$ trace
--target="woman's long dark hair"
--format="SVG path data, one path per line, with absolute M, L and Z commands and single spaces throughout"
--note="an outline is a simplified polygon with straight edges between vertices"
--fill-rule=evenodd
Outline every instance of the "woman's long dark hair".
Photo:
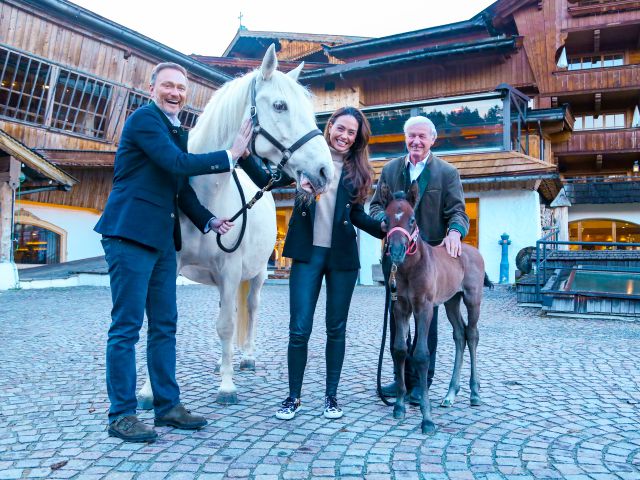
M 331 127 L 337 118 L 344 115 L 352 115 L 357 121 L 359 126 L 355 140 L 344 159 L 345 179 L 349 181 L 355 190 L 354 202 L 364 204 L 368 196 L 372 183 L 373 171 L 369 163 L 369 158 L 368 145 L 371 132 L 369 122 L 360 110 L 351 106 L 347 106 L 337 109 L 331 116 L 325 128 L 324 137 L 330 146 L 330 136 L 329 132 Z

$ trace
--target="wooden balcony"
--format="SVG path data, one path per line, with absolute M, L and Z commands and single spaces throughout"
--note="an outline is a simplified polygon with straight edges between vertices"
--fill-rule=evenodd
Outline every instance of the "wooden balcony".
M 574 4 L 568 7 L 568 13 L 573 17 L 593 15 L 640 9 L 640 0 L 571 0 L 569 1 Z
M 554 154 L 559 156 L 583 154 L 627 153 L 631 153 L 640 151 L 640 128 L 629 128 L 627 129 L 603 130 L 587 130 L 574 132 L 568 141 L 554 145 Z
M 555 91 L 552 95 L 565 95 L 572 92 L 591 93 L 613 90 L 637 89 L 640 84 L 640 64 L 632 64 L 615 67 L 608 67 L 579 70 L 567 70 L 552 72 L 556 82 Z

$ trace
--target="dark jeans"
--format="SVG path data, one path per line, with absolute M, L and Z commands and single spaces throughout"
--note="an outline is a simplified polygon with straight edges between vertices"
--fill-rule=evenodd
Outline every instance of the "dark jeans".
M 437 343 L 438 341 L 438 329 L 437 325 L 438 315 L 438 306 L 434 306 L 433 315 L 428 334 L 427 344 L 430 355 L 430 360 L 427 375 L 427 387 L 431 386 L 435 371 Z M 408 392 L 415 386 L 419 385 L 419 375 L 412 357 L 412 337 L 407 337 L 408 353 L 405 363 L 405 382 Z M 392 355 L 396 331 L 395 318 L 392 311 L 389 313 L 390 325 L 390 352 Z M 387 257 L 384 257 L 382 263 L 385 285 L 387 293 L 389 288 L 388 283 L 391 264 Z M 397 293 L 402 296 L 402 291 Z
M 179 402 L 180 391 L 175 378 L 176 362 L 176 338 L 177 316 L 176 293 L 176 251 L 172 248 L 162 252 L 124 239 L 103 236 L 102 242 L 108 264 L 113 305 L 111 313 L 112 321 L 109 329 L 106 353 L 106 373 L 107 389 L 110 402 L 109 421 L 113 421 L 123 416 L 135 414 L 137 405 L 136 394 L 136 367 L 135 350 L 146 309 L 148 321 L 147 344 L 147 363 L 154 399 L 155 417 L 160 417 Z
M 314 312 L 324 276 L 326 287 L 326 327 L 327 337 L 325 354 L 326 362 L 326 395 L 336 395 L 345 353 L 345 335 L 348 312 L 358 273 L 358 270 L 333 270 L 328 268 L 329 248 L 313 246 L 309 263 L 293 261 L 289 283 L 290 287 L 290 320 L 288 354 L 289 396 L 300 399 L 303 379 L 308 353 L 308 343 L 312 330 Z

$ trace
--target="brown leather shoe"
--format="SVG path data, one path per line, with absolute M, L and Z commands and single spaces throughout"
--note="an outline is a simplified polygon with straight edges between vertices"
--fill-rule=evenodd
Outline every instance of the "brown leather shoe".
M 178 404 L 167 412 L 163 417 L 156 417 L 154 422 L 155 426 L 170 426 L 181 429 L 192 430 L 200 429 L 208 424 L 208 423 L 204 417 L 200 416 L 194 415 L 181 404 Z
M 140 421 L 135 415 L 130 415 L 128 416 L 122 417 L 109 424 L 108 431 L 108 436 L 116 437 L 128 442 L 154 442 L 158 436 L 152 427 L 148 426 Z

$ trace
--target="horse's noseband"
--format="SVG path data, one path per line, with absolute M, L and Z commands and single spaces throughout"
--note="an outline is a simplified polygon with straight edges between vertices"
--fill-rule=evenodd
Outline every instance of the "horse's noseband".
M 417 225 L 411 234 L 405 229 L 401 227 L 395 227 L 390 230 L 386 236 L 388 242 L 391 234 L 395 232 L 399 232 L 403 235 L 407 237 L 409 243 L 407 247 L 406 255 L 410 256 L 415 254 L 417 250 L 417 241 L 419 233 L 419 229 Z
M 320 130 L 316 128 L 307 133 L 294 143 L 291 147 L 287 148 L 283 145 L 266 130 L 260 125 L 258 115 L 256 100 L 256 75 L 251 81 L 251 102 L 250 115 L 253 127 L 252 130 L 252 136 L 250 144 L 250 150 L 253 155 L 261 159 L 269 171 L 274 181 L 279 180 L 282 170 L 291 157 L 294 152 L 314 137 L 323 134 Z M 268 160 L 258 155 L 255 149 L 255 141 L 258 135 L 262 135 L 266 139 L 282 153 L 282 158 L 278 165 L 275 173 L 270 169 Z

